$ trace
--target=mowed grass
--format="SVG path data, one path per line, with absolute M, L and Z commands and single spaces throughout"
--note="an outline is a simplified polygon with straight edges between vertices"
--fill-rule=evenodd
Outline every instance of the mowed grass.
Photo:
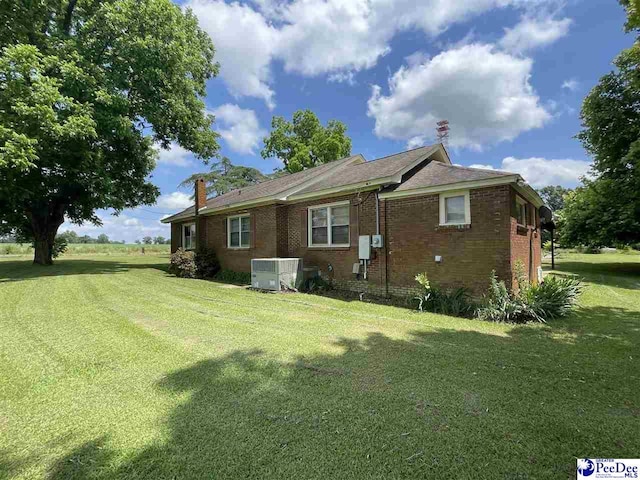
M 100 479 L 283 478 L 575 478 L 575 457 L 635 458 L 640 450 L 640 259 L 636 256 L 605 254 L 601 255 L 566 255 L 556 263 L 560 274 L 584 277 L 588 283 L 578 314 L 548 325 L 512 326 L 412 312 L 404 309 L 300 294 L 272 295 L 212 282 L 172 278 L 166 272 L 167 256 L 91 257 L 59 260 L 52 268 L 33 267 L 28 260 L 0 260 L 0 478 Z

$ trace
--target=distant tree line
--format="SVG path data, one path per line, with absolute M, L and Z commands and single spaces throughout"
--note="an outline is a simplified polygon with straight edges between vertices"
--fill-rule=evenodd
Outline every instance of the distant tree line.
M 149 245 L 154 244 L 158 245 L 163 244 L 171 244 L 171 240 L 170 238 L 166 238 L 162 236 L 153 237 L 149 236 L 145 236 L 142 240 L 139 239 L 135 240 L 136 245 L 137 244 L 142 244 Z

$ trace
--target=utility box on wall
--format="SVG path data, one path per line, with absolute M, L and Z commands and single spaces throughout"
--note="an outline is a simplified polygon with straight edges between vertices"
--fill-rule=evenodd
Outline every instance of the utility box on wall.
M 382 235 L 373 235 L 372 238 L 371 246 L 374 248 L 382 248 L 383 246 L 383 239 Z
M 371 237 L 368 235 L 360 235 L 359 238 L 359 260 L 370 260 L 371 256 Z

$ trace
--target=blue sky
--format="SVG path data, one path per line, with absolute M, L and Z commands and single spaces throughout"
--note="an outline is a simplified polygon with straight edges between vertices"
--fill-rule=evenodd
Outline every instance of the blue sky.
M 572 187 L 588 169 L 590 159 L 574 137 L 580 128 L 579 113 L 582 100 L 603 74 L 607 73 L 616 54 L 633 43 L 633 37 L 623 33 L 624 11 L 614 0 L 288 0 L 258 0 L 240 3 L 217 0 L 191 0 L 178 3 L 192 8 L 216 45 L 221 74 L 208 83 L 206 107 L 217 116 L 215 129 L 221 133 L 221 152 L 235 162 L 269 172 L 280 165 L 276 159 L 263 160 L 259 154 L 273 114 L 290 118 L 295 109 L 312 109 L 324 123 L 331 118 L 345 122 L 353 142 L 353 153 L 361 153 L 369 160 L 434 141 L 436 120 L 447 118 L 451 123 L 449 150 L 454 164 L 506 169 L 520 173 L 531 185 L 560 184 Z M 99 211 L 104 227 L 63 225 L 84 234 L 106 233 L 113 239 L 131 241 L 144 236 L 169 235 L 169 228 L 159 223 L 161 217 L 187 206 L 190 192 L 176 188 L 182 179 L 206 168 L 178 146 L 161 153 L 152 180 L 162 190 L 157 205 L 123 212 L 118 218 Z

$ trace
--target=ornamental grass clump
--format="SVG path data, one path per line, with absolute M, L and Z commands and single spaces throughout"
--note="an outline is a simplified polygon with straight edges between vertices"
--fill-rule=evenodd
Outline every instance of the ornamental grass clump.
M 516 279 L 519 288 L 515 291 L 509 291 L 503 281 L 499 281 L 494 270 L 491 274 L 489 289 L 481 305 L 476 311 L 476 316 L 481 319 L 498 322 L 519 323 L 537 322 L 546 323 L 546 321 L 561 317 L 571 312 L 575 307 L 582 290 L 581 282 L 575 279 L 553 276 L 549 276 L 539 283 L 533 284 L 525 277 L 523 265 L 519 261 L 516 265 Z

